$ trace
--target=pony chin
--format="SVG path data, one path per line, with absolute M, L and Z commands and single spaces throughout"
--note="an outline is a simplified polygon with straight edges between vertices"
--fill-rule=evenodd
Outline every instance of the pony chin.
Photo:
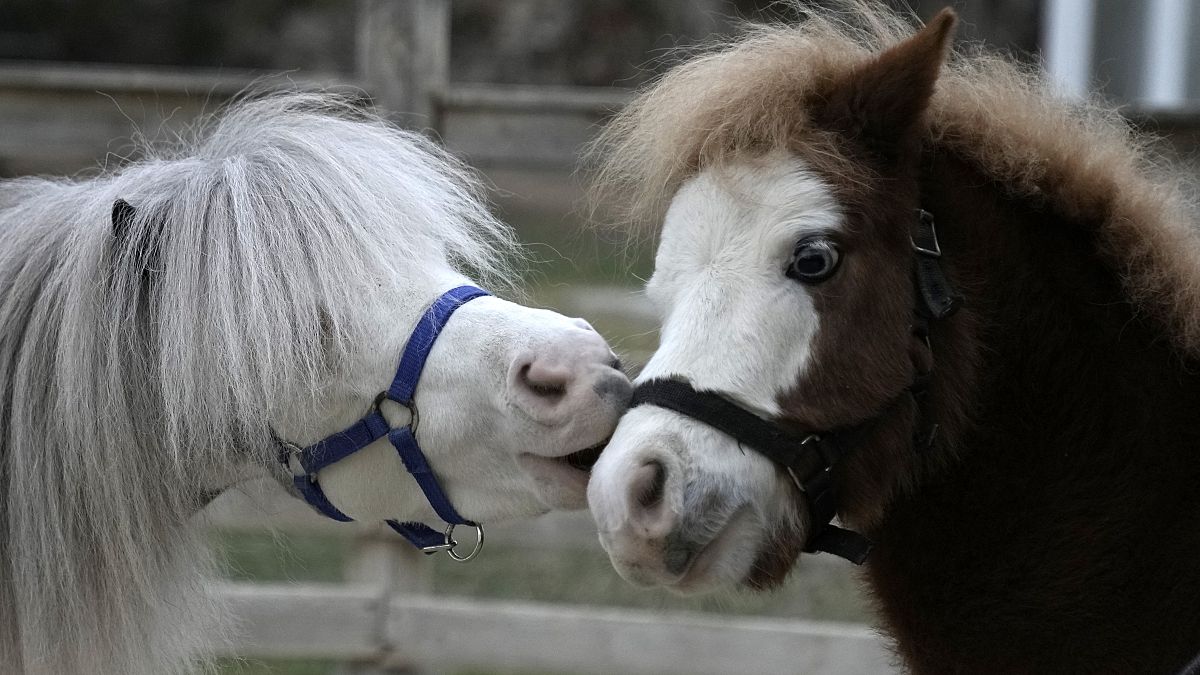
M 750 572 L 743 581 L 744 586 L 755 591 L 768 591 L 776 589 L 782 585 L 798 561 L 806 538 L 806 531 L 794 521 L 781 527 L 767 539 L 752 567 Z
M 590 477 L 590 473 L 571 466 L 563 457 L 544 457 L 527 453 L 517 456 L 517 463 L 531 478 L 540 501 L 549 509 L 576 510 L 585 508 L 587 504 L 586 490 Z
M 771 591 L 783 585 L 800 556 L 806 532 L 796 519 L 782 518 L 769 525 L 765 524 L 763 516 L 753 513 L 749 507 L 743 507 L 724 527 L 714 540 L 698 555 L 688 571 L 678 583 L 668 587 L 673 592 L 683 595 L 697 595 L 716 591 L 740 588 L 758 592 Z

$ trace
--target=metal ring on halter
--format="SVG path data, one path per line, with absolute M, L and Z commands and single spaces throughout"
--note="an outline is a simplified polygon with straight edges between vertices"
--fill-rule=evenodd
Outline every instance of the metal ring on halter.
M 315 482 L 315 474 L 308 474 L 300 459 L 303 451 L 299 446 L 294 443 L 280 439 L 276 435 L 276 440 L 282 448 L 286 450 L 287 466 L 292 473 L 294 477 L 307 475 L 309 479 Z M 274 435 L 273 428 L 271 433 Z
M 446 544 L 444 549 L 438 546 L 438 550 L 446 550 L 449 557 L 458 562 L 467 562 L 473 559 L 478 555 L 482 548 L 484 543 L 484 530 L 481 524 L 472 524 L 477 534 L 477 541 L 473 549 L 465 556 L 459 555 L 455 550 L 459 543 L 451 537 L 456 526 L 455 524 L 449 524 L 445 531 Z
M 405 426 L 409 427 L 415 436 L 418 427 L 419 415 L 415 400 L 408 403 L 404 403 L 388 397 L 388 391 L 383 391 L 376 396 L 371 406 L 371 411 L 378 413 L 382 416 L 382 412 L 381 405 L 384 400 L 389 401 L 409 411 L 410 418 L 408 423 L 398 428 Z M 388 421 L 389 426 L 392 424 Z M 383 418 L 387 421 L 386 417 Z

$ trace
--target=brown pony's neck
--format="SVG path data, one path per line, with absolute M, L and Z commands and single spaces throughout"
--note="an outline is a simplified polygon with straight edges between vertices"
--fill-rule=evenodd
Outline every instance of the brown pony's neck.
M 935 329 L 935 406 L 950 440 L 939 457 L 920 457 L 915 488 L 901 492 L 872 533 L 878 542 L 867 571 L 886 623 L 907 663 L 917 672 L 1174 672 L 1200 647 L 1200 363 L 1180 355 L 1163 335 L 1126 297 L 1118 277 L 1095 253 L 1098 223 L 1064 223 L 1040 207 L 1012 199 L 974 168 L 950 155 L 934 153 L 922 169 L 923 206 L 936 215 L 947 267 L 967 299 L 967 309 Z

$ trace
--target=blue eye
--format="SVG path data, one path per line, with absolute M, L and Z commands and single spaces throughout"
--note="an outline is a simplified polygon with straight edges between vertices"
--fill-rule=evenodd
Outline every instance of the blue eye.
M 807 284 L 819 283 L 831 277 L 838 267 L 840 256 L 837 246 L 831 240 L 821 237 L 811 237 L 799 241 L 795 247 L 785 273 L 788 277 Z

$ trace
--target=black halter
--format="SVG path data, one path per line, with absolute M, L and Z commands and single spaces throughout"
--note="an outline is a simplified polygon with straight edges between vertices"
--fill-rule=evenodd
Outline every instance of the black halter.
M 856 424 L 820 432 L 798 435 L 745 409 L 721 392 L 698 390 L 685 380 L 674 378 L 655 379 L 640 384 L 634 391 L 631 406 L 653 405 L 677 412 L 716 429 L 759 452 L 787 471 L 802 491 L 809 510 L 810 526 L 804 552 L 828 552 L 862 565 L 873 545 L 862 535 L 830 524 L 837 511 L 838 496 L 832 478 L 832 470 L 850 451 L 864 442 L 877 422 L 906 400 L 914 400 L 921 418 L 927 417 L 923 408 L 924 391 L 930 375 L 928 368 L 918 367 L 913 382 L 883 407 L 875 417 Z M 941 252 L 932 214 L 920 209 L 910 239 L 915 256 L 913 272 L 917 298 L 913 334 L 929 350 L 928 322 L 949 317 L 962 305 L 962 299 L 949 284 L 940 265 Z M 926 420 L 918 420 L 915 444 L 926 445 L 932 442 L 937 425 L 921 426 Z M 931 353 L 926 362 L 933 363 Z

